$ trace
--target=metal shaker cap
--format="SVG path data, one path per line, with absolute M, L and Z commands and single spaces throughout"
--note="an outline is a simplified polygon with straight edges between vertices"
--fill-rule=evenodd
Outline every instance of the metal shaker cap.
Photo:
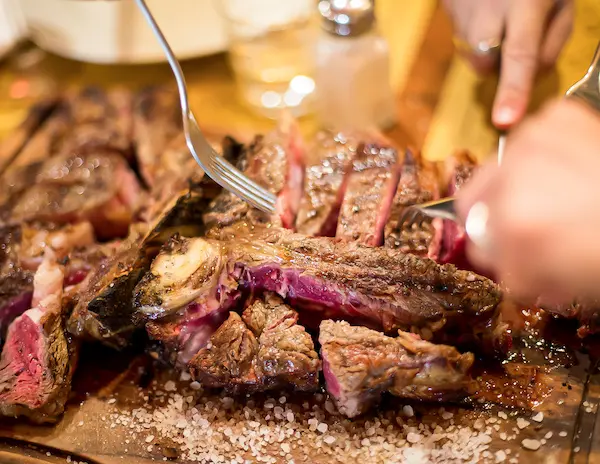
M 323 19 L 322 27 L 328 32 L 340 36 L 356 36 L 362 34 L 371 30 L 375 22 L 374 7 L 374 0 L 321 0 L 318 5 L 319 11 Z

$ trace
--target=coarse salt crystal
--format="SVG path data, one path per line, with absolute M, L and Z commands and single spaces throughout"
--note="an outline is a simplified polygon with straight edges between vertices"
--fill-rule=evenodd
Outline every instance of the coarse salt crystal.
M 523 429 L 529 426 L 530 424 L 531 423 L 523 418 L 518 418 L 517 421 L 517 426 L 519 429 Z
M 572 450 L 576 453 L 578 453 L 580 451 L 580 447 L 578 446 L 577 446 Z
M 166 382 L 164 386 L 165 391 L 170 392 L 176 391 L 176 385 L 174 381 L 170 380 Z
M 408 417 L 413 417 L 414 415 L 414 411 L 411 405 L 404 405 L 402 409 L 404 415 Z
M 507 434 L 503 432 L 499 434 L 499 435 L 502 440 L 506 440 L 507 438 Z
M 145 440 L 146 443 L 151 443 L 154 439 L 155 438 L 154 435 L 148 435 Z
M 189 384 L 191 385 L 189 385 L 192 390 L 196 390 L 196 391 L 201 389 L 202 388 L 200 383 L 196 381 L 194 381 Z
M 500 463 L 505 461 L 506 457 L 506 453 L 504 451 L 500 450 L 495 453 L 495 459 L 496 463 Z
M 191 376 L 189 372 L 183 371 L 180 375 L 180 380 L 184 382 L 191 380 Z
M 149 452 L 152 452 L 153 448 L 152 444 L 151 446 L 150 444 L 147 448 L 148 453 Z
M 281 396 L 279 399 L 280 404 L 285 404 L 287 400 L 288 399 L 284 396 Z
M 447 420 L 451 419 L 454 415 L 453 413 L 448 411 L 444 411 L 441 416 L 442 416 L 442 419 Z
M 533 439 L 523 439 L 521 443 L 524 448 L 530 450 L 535 451 L 539 449 L 541 445 L 541 442 L 537 440 Z
M 291 451 L 290 446 L 289 444 L 285 443 L 284 442 L 281 446 L 282 451 L 286 452 L 284 453 L 289 453 Z
M 288 411 L 286 415 L 286 417 L 287 421 L 291 423 L 295 420 L 293 412 L 289 411 Z
M 532 419 L 532 420 L 539 423 L 540 422 L 542 422 L 544 418 L 544 416 L 543 412 L 539 412 L 530 418 Z
M 324 442 L 328 444 L 333 444 L 336 440 L 336 438 L 330 435 L 326 435 L 324 438 Z
M 566 431 L 561 431 L 560 433 L 559 431 L 559 436 L 562 437 L 566 437 L 568 435 Z
M 548 440 L 548 439 L 552 438 L 553 434 L 553 433 L 554 432 L 550 431 L 545 434 L 544 438 Z
M 116 403 L 116 399 L 114 398 L 110 398 L 112 399 L 109 399 L 107 403 L 110 405 Z
M 413 432 L 409 432 L 406 438 L 406 439 L 409 443 L 413 444 L 417 443 L 421 440 L 422 436 L 418 434 Z
M 328 425 L 325 423 L 319 423 L 317 427 L 317 430 L 321 433 L 326 433 L 328 429 Z
M 507 414 L 503 411 L 499 411 L 498 413 L 498 417 L 499 417 L 504 420 L 507 420 L 508 418 Z

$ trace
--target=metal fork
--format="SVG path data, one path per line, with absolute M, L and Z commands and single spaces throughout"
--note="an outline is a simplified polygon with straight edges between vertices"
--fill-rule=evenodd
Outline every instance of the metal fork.
M 410 206 L 404 209 L 398 224 L 399 229 L 416 226 L 421 227 L 426 217 L 448 219 L 457 222 L 457 218 L 454 206 L 454 197 L 448 197 L 442 199 L 425 203 Z M 578 99 L 600 112 L 600 42 L 597 47 L 591 64 L 585 76 L 576 83 L 566 92 L 565 97 L 570 98 Z M 498 153 L 498 163 L 502 161 L 505 140 L 504 139 L 505 135 L 501 134 L 499 142 Z
M 273 214 L 275 210 L 276 196 L 247 177 L 217 153 L 208 142 L 201 131 L 190 109 L 185 79 L 180 65 L 167 41 L 146 4 L 145 0 L 136 0 L 137 5 L 148 23 L 161 46 L 171 67 L 177 83 L 182 111 L 183 128 L 188 148 L 197 163 L 208 176 L 223 188 L 231 192 L 259 210 Z

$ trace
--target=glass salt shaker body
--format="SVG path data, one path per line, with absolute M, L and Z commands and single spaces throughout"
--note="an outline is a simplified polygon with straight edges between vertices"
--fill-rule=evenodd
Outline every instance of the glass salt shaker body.
M 321 124 L 327 128 L 352 129 L 390 128 L 395 122 L 395 110 L 394 97 L 390 82 L 389 49 L 386 39 L 379 34 L 375 26 L 374 5 L 373 0 L 332 0 L 319 2 L 319 11 L 322 17 L 322 32 L 317 41 L 315 78 L 316 86 L 315 109 Z

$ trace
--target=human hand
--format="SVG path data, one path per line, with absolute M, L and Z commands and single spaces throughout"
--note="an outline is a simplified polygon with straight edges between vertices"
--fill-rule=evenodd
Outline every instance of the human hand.
M 538 69 L 553 66 L 572 29 L 574 10 L 574 0 L 444 0 L 444 4 L 453 20 L 457 38 L 468 45 L 469 50 L 461 50 L 477 71 L 481 73 L 489 72 L 497 66 L 499 57 L 497 53 L 484 54 L 476 52 L 478 46 L 499 44 L 502 39 L 500 78 L 492 113 L 492 122 L 500 129 L 507 129 L 521 120 L 525 114 L 530 99 L 533 83 Z
M 600 298 L 600 116 L 579 102 L 560 100 L 549 105 L 537 114 L 527 119 L 509 135 L 503 165 L 491 163 L 483 167 L 458 194 L 457 209 L 459 216 L 464 220 L 473 205 L 480 202 L 487 207 L 488 217 L 485 237 L 487 245 L 482 249 L 469 242 L 466 253 L 475 266 L 491 271 L 516 296 L 533 299 L 542 294 L 547 302 L 558 303 L 570 302 L 577 296 Z

